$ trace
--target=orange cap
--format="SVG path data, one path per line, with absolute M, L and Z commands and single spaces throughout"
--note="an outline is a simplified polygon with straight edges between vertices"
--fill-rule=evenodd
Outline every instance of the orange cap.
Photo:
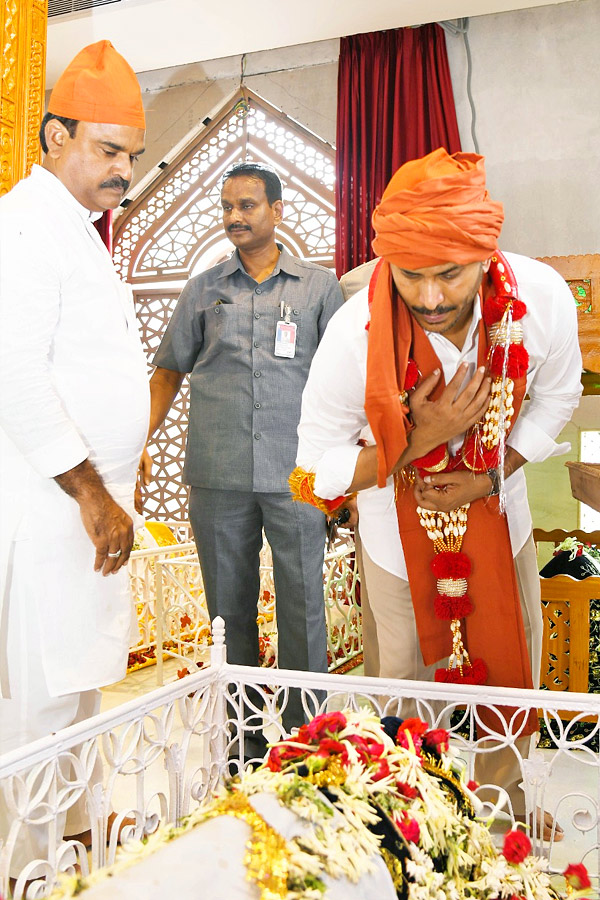
M 391 263 L 407 269 L 419 269 L 451 262 L 461 265 L 488 259 L 496 248 L 504 217 L 502 204 L 492 201 L 486 189 L 484 158 L 476 154 L 460 153 L 449 155 L 445 149 L 439 148 L 426 156 L 406 163 L 392 177 L 372 218 L 376 236 L 373 242 L 374 252 Z
M 133 69 L 108 40 L 102 40 L 88 46 L 79 52 L 63 72 L 53 88 L 47 110 L 56 115 L 87 122 L 125 125 L 145 129 L 145 118 L 140 87 Z

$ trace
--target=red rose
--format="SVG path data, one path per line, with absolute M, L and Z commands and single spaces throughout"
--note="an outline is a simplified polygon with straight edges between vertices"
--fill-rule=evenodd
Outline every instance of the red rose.
M 281 747 L 274 747 L 270 749 L 268 757 L 266 763 L 268 769 L 274 772 L 278 772 L 282 770 L 281 755 Z
M 434 749 L 438 753 L 446 752 L 449 747 L 449 735 L 447 730 L 443 729 L 434 729 L 427 732 L 423 737 L 423 743 L 425 747 Z
M 428 729 L 428 725 L 418 718 L 406 718 L 398 730 L 395 741 L 397 745 L 409 750 L 413 750 L 419 755 L 422 743 L 422 736 Z
M 280 756 L 281 760 L 288 760 L 293 759 L 304 756 L 306 752 L 303 748 L 291 744 L 287 744 L 282 746 Z
M 346 737 L 347 741 L 355 746 L 360 752 L 362 751 L 366 752 L 367 744 L 366 740 L 361 736 L 357 734 L 351 734 Z
M 408 799 L 416 799 L 419 795 L 417 789 L 411 786 L 404 782 L 398 781 L 396 783 L 396 790 L 403 796 Z
M 308 725 L 304 724 L 299 727 L 296 738 L 297 742 L 305 744 L 311 744 L 311 737 L 307 726 Z
M 389 776 L 390 772 L 389 764 L 387 759 L 380 759 L 376 771 L 372 775 L 373 781 L 377 781 Z
M 399 829 L 406 840 L 413 843 L 418 843 L 420 836 L 420 828 L 418 823 L 415 819 L 405 815 L 405 818 L 399 824 Z
M 523 832 L 519 830 L 511 830 L 505 834 L 503 846 L 503 855 L 508 862 L 515 864 L 521 863 L 527 856 L 531 850 L 531 842 L 528 836 Z
M 299 761 L 305 758 L 307 754 L 306 750 L 294 743 L 294 739 L 290 739 L 284 744 L 277 744 L 270 749 L 267 763 L 269 768 L 273 771 L 281 771 L 284 764 L 290 761 Z M 270 765 L 271 761 L 274 765 Z
M 477 790 L 478 789 L 480 785 L 477 781 L 473 780 L 469 780 L 466 785 L 466 786 L 468 790 L 473 792 Z
M 375 740 L 368 738 L 367 741 L 367 751 L 366 751 L 370 758 L 374 759 L 378 758 L 382 756 L 385 750 L 384 744 L 375 741 Z
M 420 736 L 416 735 L 411 735 L 412 743 L 412 747 L 408 735 L 409 733 L 405 731 L 399 730 L 396 739 L 396 745 L 402 747 L 405 749 L 416 752 L 419 756 L 422 744 L 422 740 Z
M 586 867 L 582 863 L 578 864 L 570 864 L 566 869 L 563 874 L 569 886 L 575 890 L 582 890 L 591 887 L 591 882 Z
M 412 735 L 416 735 L 420 736 L 426 733 L 428 729 L 428 724 L 416 717 L 411 717 L 404 720 L 399 730 L 404 731 L 409 731 Z
M 324 736 L 336 734 L 341 730 L 346 727 L 347 720 L 343 713 L 336 711 L 335 712 L 319 715 L 313 718 L 307 725 L 307 732 L 311 739 L 318 741 Z
M 333 755 L 340 755 L 342 763 L 347 765 L 348 759 L 348 755 L 346 747 L 343 743 L 330 738 L 324 738 L 319 743 L 318 750 L 313 753 L 314 756 L 326 758 Z

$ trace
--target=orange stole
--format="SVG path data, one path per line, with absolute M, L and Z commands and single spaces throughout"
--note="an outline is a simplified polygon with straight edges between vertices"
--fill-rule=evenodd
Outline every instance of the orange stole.
M 462 549 L 471 559 L 472 571 L 468 578 L 468 592 L 475 609 L 461 624 L 463 639 L 471 660 L 482 657 L 488 669 L 488 685 L 531 688 L 532 681 L 506 516 L 500 515 L 498 497 L 477 500 L 471 504 Z M 372 301 L 367 366 L 366 412 L 378 447 L 379 468 L 378 479 L 380 486 L 405 446 L 409 428 L 399 395 L 404 385 L 404 374 L 409 354 L 414 358 L 423 377 L 442 367 L 425 333 L 395 293 L 388 264 L 382 261 L 372 276 Z M 437 582 L 429 566 L 434 555 L 432 544 L 419 520 L 413 491 L 409 486 L 398 491 L 397 506 L 399 529 L 405 555 L 420 645 L 425 663 L 430 664 L 448 657 L 452 647 L 450 623 L 436 617 L 433 606 Z M 518 415 L 526 387 L 526 375 L 514 380 L 514 422 Z M 479 324 L 478 365 L 485 365 L 489 339 L 482 319 Z M 482 718 L 490 728 L 502 732 L 505 726 L 494 714 L 485 715 L 482 710 Z M 533 733 L 537 727 L 537 713 L 531 711 L 523 734 Z M 442 375 L 432 396 L 435 400 L 446 385 Z M 514 710 L 502 709 L 503 718 L 507 724 Z M 497 640 L 500 626 L 503 634 L 502 640 Z
M 500 513 L 498 496 L 473 501 L 469 507 L 467 528 L 461 550 L 471 559 L 472 569 L 468 579 L 468 593 L 473 603 L 473 612 L 461 622 L 463 640 L 471 660 L 482 657 L 488 669 L 487 685 L 532 689 L 533 684 L 506 515 Z M 449 623 L 436 618 L 433 607 L 433 599 L 436 593 L 436 580 L 428 564 L 433 557 L 432 543 L 419 522 L 413 490 L 409 488 L 397 492 L 397 511 L 400 534 L 404 551 L 421 650 L 426 665 L 448 657 L 452 647 Z M 424 331 L 411 316 L 413 339 L 412 346 L 413 356 L 423 377 L 441 365 Z M 503 732 L 515 710 L 502 707 L 503 723 L 492 712 L 480 710 L 481 719 L 492 729 Z M 479 325 L 478 365 L 485 365 L 488 349 L 487 332 L 482 318 Z M 514 422 L 517 418 L 526 388 L 526 375 L 514 382 Z M 523 734 L 530 734 L 537 730 L 537 715 L 534 709 L 529 715 Z M 442 374 L 433 396 L 439 395 L 445 386 Z M 518 729 L 522 724 L 522 715 L 514 726 Z

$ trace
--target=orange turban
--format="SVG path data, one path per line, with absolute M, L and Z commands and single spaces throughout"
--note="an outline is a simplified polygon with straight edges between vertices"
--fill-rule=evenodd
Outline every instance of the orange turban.
M 387 186 L 380 203 L 374 211 L 372 221 L 376 236 L 373 242 L 374 252 L 388 262 L 410 270 L 419 269 L 450 262 L 462 265 L 488 259 L 496 248 L 503 221 L 503 206 L 490 199 L 485 187 L 484 157 L 475 154 L 461 153 L 449 154 L 441 148 L 422 158 L 408 162 L 398 169 Z
M 87 122 L 125 125 L 145 129 L 145 118 L 140 87 L 133 69 L 108 40 L 102 40 L 88 46 L 79 52 L 64 71 L 54 86 L 48 106 L 48 111 L 56 115 Z

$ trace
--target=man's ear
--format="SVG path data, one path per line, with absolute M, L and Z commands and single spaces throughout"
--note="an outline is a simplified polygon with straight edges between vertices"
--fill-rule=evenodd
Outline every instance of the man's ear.
M 283 213 L 284 205 L 282 200 L 277 200 L 271 205 L 275 215 L 275 225 L 279 225 L 283 218 Z
M 489 270 L 491 263 L 491 256 L 490 258 L 482 262 L 482 267 L 483 273 L 487 273 Z
M 53 158 L 58 158 L 61 156 L 67 141 L 71 140 L 69 133 L 64 124 L 55 118 L 52 118 L 46 123 L 44 133 L 48 150 L 47 155 Z

